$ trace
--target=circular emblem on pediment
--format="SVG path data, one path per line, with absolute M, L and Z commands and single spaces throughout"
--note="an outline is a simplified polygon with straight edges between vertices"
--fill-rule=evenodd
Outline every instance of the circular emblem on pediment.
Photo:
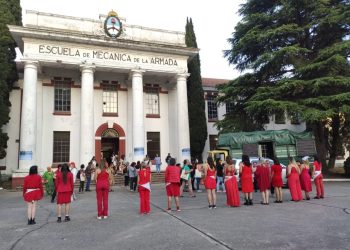
M 122 24 L 119 18 L 118 17 L 116 12 L 112 10 L 112 11 L 109 12 L 104 24 L 105 33 L 110 37 L 115 38 L 119 37 L 122 32 Z

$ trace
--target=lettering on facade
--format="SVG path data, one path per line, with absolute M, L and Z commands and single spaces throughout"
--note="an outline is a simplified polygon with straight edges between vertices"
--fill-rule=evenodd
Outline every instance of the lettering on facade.
M 177 60 L 172 58 L 160 57 L 139 57 L 125 53 L 107 51 L 97 50 L 81 50 L 73 48 L 68 47 L 45 45 L 39 45 L 38 50 L 39 54 L 48 54 L 53 55 L 73 57 L 90 58 L 94 59 L 115 61 L 126 62 L 130 62 L 146 64 L 153 64 L 165 66 L 178 66 Z

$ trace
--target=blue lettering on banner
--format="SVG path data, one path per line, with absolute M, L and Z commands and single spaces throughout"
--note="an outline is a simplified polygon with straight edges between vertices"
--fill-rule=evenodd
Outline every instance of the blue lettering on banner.
M 32 151 L 20 151 L 20 160 L 32 160 Z
M 144 147 L 136 147 L 138 148 L 134 148 L 134 156 L 143 156 L 144 154 Z
M 182 157 L 185 158 L 189 158 L 190 156 L 190 148 L 183 148 L 182 151 Z

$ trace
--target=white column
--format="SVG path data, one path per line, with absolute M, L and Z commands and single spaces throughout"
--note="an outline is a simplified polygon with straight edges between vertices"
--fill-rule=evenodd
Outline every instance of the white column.
M 28 171 L 31 166 L 36 164 L 36 133 L 37 111 L 37 81 L 38 61 L 25 61 L 24 72 L 23 88 L 22 103 L 21 118 L 20 139 L 20 150 L 19 171 Z
M 187 84 L 186 79 L 190 75 L 186 73 L 184 74 L 177 74 L 177 105 L 178 115 L 177 119 L 178 125 L 178 157 L 177 161 L 182 163 L 184 159 L 190 159 L 190 142 L 189 123 L 188 112 L 187 89 Z
M 94 97 L 93 93 L 94 89 L 94 71 L 95 67 L 90 65 L 82 65 L 81 68 L 82 75 L 81 82 L 81 105 L 80 116 L 81 114 L 80 123 L 80 163 L 86 165 L 91 159 L 95 154 L 95 146 L 94 123 Z
M 133 135 L 132 133 L 133 143 L 133 161 L 142 161 L 145 155 L 144 146 L 145 148 L 145 143 L 144 116 L 143 93 L 143 80 L 142 75 L 144 71 L 140 70 L 132 70 L 132 108 L 133 112 L 132 127 Z

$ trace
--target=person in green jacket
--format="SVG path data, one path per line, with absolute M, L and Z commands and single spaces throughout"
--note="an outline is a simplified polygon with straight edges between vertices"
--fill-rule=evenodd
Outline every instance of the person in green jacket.
M 45 187 L 46 194 L 49 196 L 51 196 L 54 190 L 54 182 L 53 178 L 54 174 L 50 166 L 46 168 L 48 169 L 47 170 L 44 174 L 42 178 L 43 178 Z

